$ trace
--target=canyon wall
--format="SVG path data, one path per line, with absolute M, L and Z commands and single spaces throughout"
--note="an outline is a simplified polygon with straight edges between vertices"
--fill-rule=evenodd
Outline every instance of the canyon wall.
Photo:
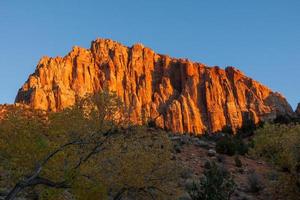
M 73 105 L 77 96 L 82 97 L 87 94 L 92 94 L 104 90 L 115 91 L 125 104 L 132 108 L 131 119 L 136 123 L 142 123 L 142 116 L 155 122 L 156 126 L 175 132 L 188 132 L 196 134 L 219 131 L 227 125 L 235 129 L 242 126 L 246 122 L 250 120 L 257 122 L 261 120 L 271 119 L 280 114 L 293 114 L 292 109 L 284 97 L 278 93 L 272 91 L 258 82 L 246 76 L 241 71 L 229 66 L 225 70 L 218 67 L 209 67 L 203 64 L 192 62 L 186 59 L 178 59 L 156 53 L 152 50 L 140 44 L 136 44 L 131 47 L 127 47 L 117 42 L 106 39 L 97 39 L 91 43 L 90 49 L 74 47 L 69 54 L 64 57 L 43 57 L 39 62 L 34 72 L 18 92 L 15 102 L 25 104 L 35 109 L 50 111 L 59 111 L 69 106 Z

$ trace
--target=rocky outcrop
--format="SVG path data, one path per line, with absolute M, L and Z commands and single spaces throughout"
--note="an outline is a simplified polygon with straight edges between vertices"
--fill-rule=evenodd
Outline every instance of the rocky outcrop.
M 207 131 L 214 132 L 221 130 L 224 126 L 230 126 L 234 129 L 240 127 L 247 120 L 259 121 L 274 117 L 279 114 L 292 114 L 292 109 L 283 96 L 275 92 L 246 76 L 240 71 L 232 67 L 228 67 L 224 70 L 218 67 L 209 67 L 200 63 L 194 63 L 186 59 L 177 59 L 156 53 L 152 50 L 140 44 L 136 44 L 131 47 L 127 47 L 115 41 L 104 39 L 97 39 L 91 43 L 91 49 L 74 47 L 70 53 L 64 57 L 57 57 L 53 58 L 43 57 L 38 64 L 35 71 L 28 79 L 19 91 L 16 98 L 16 102 L 27 104 L 36 109 L 52 111 L 58 111 L 74 104 L 76 97 L 94 93 L 106 89 L 116 92 L 125 104 L 132 108 L 131 119 L 137 123 L 142 123 L 141 116 L 145 116 L 155 122 L 157 126 L 176 132 L 189 132 L 197 134 Z
M 298 103 L 297 107 L 295 112 L 298 117 L 300 117 L 300 103 Z

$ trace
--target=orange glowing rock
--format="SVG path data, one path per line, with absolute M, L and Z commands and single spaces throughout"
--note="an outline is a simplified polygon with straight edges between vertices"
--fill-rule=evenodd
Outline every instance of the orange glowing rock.
M 53 58 L 43 57 L 38 64 L 35 72 L 31 75 L 19 91 L 16 98 L 16 102 L 29 105 L 33 108 L 51 111 L 58 111 L 74 104 L 76 96 L 82 96 L 95 93 L 104 89 L 116 92 L 125 104 L 133 108 L 131 119 L 136 123 L 141 123 L 141 115 L 147 116 L 155 122 L 157 126 L 176 132 L 188 132 L 196 134 L 200 134 L 206 131 L 215 132 L 226 126 L 230 126 L 234 129 L 241 127 L 246 120 L 256 121 L 275 118 L 277 114 L 290 114 L 294 112 L 284 97 L 246 76 L 238 70 L 232 67 L 228 67 L 224 70 L 217 67 L 208 67 L 200 63 L 194 63 L 185 59 L 177 59 L 156 53 L 152 50 L 140 44 L 129 47 L 108 39 L 97 39 L 91 43 L 91 49 L 86 49 L 75 46 L 67 56 Z

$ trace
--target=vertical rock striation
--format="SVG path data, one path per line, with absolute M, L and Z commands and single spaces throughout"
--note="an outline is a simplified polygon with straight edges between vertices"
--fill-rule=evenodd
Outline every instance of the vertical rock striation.
M 131 119 L 137 123 L 142 123 L 142 115 L 154 121 L 157 126 L 179 133 L 188 132 L 198 134 L 206 131 L 215 132 L 226 126 L 230 126 L 234 129 L 242 126 L 245 121 L 251 120 L 255 122 L 275 117 L 279 114 L 292 114 L 292 109 L 284 97 L 246 76 L 241 72 L 233 67 L 228 67 L 224 70 L 217 67 L 208 67 L 200 63 L 194 63 L 186 59 L 177 59 L 156 53 L 152 50 L 140 44 L 136 44 L 131 47 L 127 47 L 117 42 L 106 39 L 97 39 L 91 43 L 90 49 L 74 47 L 70 53 L 64 57 L 49 58 L 44 56 L 38 64 L 35 71 L 28 79 L 19 91 L 16 98 L 16 102 L 30 105 L 32 108 L 50 111 L 58 111 L 74 104 L 76 97 L 95 93 L 106 89 L 116 92 L 126 105 L 132 107 Z

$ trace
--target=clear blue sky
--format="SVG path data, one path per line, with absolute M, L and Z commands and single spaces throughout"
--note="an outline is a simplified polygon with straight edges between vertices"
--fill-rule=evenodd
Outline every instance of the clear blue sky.
M 158 52 L 175 57 L 182 57 L 207 64 L 207 65 L 225 67 L 229 65 L 237 67 L 251 77 L 261 82 L 274 90 L 282 93 L 294 107 L 300 99 L 300 0 L 118 0 L 93 0 L 53 0 L 49 1 L 33 0 L 0 0 L 0 103 L 12 103 L 19 87 L 24 83 L 30 73 L 34 72 L 36 64 L 43 55 L 53 56 L 64 55 L 75 45 L 89 48 L 91 40 L 99 37 L 110 38 L 121 42 L 127 45 L 140 42 Z

